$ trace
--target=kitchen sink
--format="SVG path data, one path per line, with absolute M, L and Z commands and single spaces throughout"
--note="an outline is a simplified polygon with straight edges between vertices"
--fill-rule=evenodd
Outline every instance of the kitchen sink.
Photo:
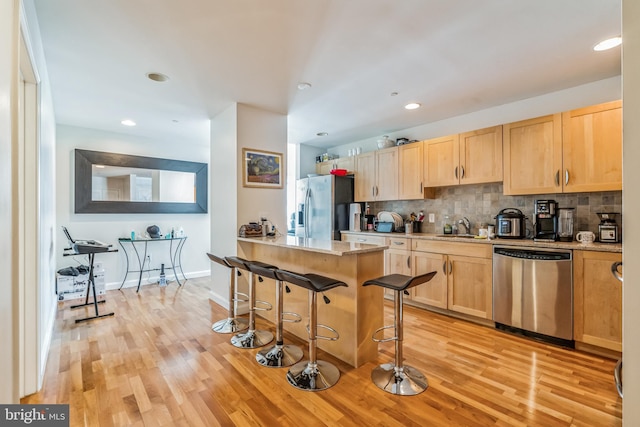
M 436 237 L 458 238 L 475 238 L 476 236 L 472 234 L 437 234 Z

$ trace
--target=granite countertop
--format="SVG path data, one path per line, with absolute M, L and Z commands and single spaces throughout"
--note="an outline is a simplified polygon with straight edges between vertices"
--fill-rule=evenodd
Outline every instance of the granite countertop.
M 362 254 L 372 252 L 377 252 L 386 250 L 388 246 L 347 242 L 332 240 L 322 240 L 290 236 L 281 236 L 277 237 L 253 237 L 249 238 L 237 237 L 238 242 L 247 242 L 255 244 L 267 245 L 312 252 L 328 254 L 339 256 Z
M 492 239 L 463 237 L 443 237 L 442 235 L 429 233 L 414 233 L 410 234 L 391 232 L 393 233 L 382 233 L 374 231 L 363 231 L 359 232 L 347 231 L 340 231 L 344 234 L 351 234 L 372 235 L 396 238 L 406 238 L 427 240 L 446 241 L 461 243 L 486 244 L 510 246 L 522 246 L 540 248 L 563 249 L 622 253 L 622 244 L 618 243 L 603 243 L 595 242 L 591 244 L 584 245 L 576 241 L 572 242 L 536 242 L 531 239 L 516 239 L 496 238 Z

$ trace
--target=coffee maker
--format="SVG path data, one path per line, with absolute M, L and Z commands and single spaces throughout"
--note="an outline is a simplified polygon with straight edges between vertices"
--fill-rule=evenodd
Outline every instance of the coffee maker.
M 554 200 L 535 200 L 535 228 L 534 241 L 555 241 L 558 236 L 557 202 Z
M 616 222 L 616 217 L 620 214 L 616 212 L 606 213 L 601 212 L 597 214 L 601 222 L 598 227 L 598 240 L 603 243 L 617 243 L 619 240 L 618 226 Z

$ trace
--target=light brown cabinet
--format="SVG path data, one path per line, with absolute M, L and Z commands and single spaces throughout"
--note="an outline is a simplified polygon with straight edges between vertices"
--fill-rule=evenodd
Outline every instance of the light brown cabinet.
M 316 164 L 316 173 L 321 175 L 325 175 L 329 174 L 331 170 L 336 169 L 346 169 L 349 173 L 353 173 L 355 161 L 353 156 L 349 157 L 343 157 L 327 161 L 321 162 Z
M 431 271 L 439 271 L 432 280 L 424 285 L 415 288 L 413 299 L 417 301 L 476 317 L 486 319 L 492 319 L 492 272 L 491 245 L 446 242 L 412 239 L 413 252 L 414 274 L 419 274 Z M 446 301 L 446 307 L 443 306 L 443 300 Z
M 424 198 L 423 185 L 423 142 L 417 142 L 398 147 L 399 169 L 398 196 L 399 200 L 412 200 Z
M 504 141 L 504 194 L 513 195 L 622 190 L 622 172 L 621 103 L 617 101 L 537 118 L 503 125 Z
M 356 202 L 398 200 L 398 147 L 392 147 L 355 156 L 355 181 L 354 198 Z
M 409 276 L 412 276 L 411 253 L 411 239 L 398 237 L 389 237 L 387 240 L 387 244 L 390 248 L 385 251 L 385 275 L 390 274 L 401 274 Z M 385 296 L 393 299 L 394 291 L 385 288 Z
M 569 192 L 613 191 L 622 189 L 622 110 L 620 100 L 565 112 L 562 116 L 563 138 L 563 192 Z
M 503 180 L 502 141 L 502 125 L 487 128 L 444 137 L 427 140 L 423 142 L 424 163 L 425 167 L 424 178 L 424 186 L 430 187 L 498 182 Z
M 622 351 L 622 284 L 611 273 L 612 263 L 622 261 L 622 255 L 618 253 L 573 250 L 574 289 L 574 338 L 577 342 L 620 352 Z

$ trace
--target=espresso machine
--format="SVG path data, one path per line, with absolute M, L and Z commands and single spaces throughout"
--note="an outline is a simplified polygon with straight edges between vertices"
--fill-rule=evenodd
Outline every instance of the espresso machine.
M 603 243 L 618 243 L 619 239 L 618 226 L 616 222 L 616 217 L 620 214 L 616 212 L 612 212 L 610 213 L 597 213 L 598 216 L 601 222 L 598 226 L 598 240 Z
M 553 200 L 535 200 L 535 228 L 534 241 L 557 241 L 558 233 L 557 202 Z

